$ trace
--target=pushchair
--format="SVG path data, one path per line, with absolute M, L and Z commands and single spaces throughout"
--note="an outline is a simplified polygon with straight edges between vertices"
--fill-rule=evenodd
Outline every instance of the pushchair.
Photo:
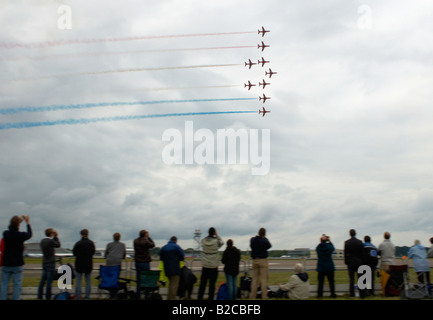
M 100 265 L 99 276 L 96 277 L 100 282 L 98 286 L 99 292 L 101 296 L 103 291 L 108 291 L 111 299 L 129 299 L 133 297 L 132 292 L 128 290 L 128 285 L 131 281 L 131 280 L 120 277 L 120 266 L 110 266 Z M 120 293 L 119 291 L 124 291 Z
M 241 261 L 244 265 L 244 272 L 243 276 L 240 277 L 240 281 L 238 289 L 237 297 L 240 299 L 244 298 L 248 298 L 250 295 L 251 290 L 252 278 L 249 272 L 251 268 L 248 262 L 252 262 L 250 260 L 246 261 Z

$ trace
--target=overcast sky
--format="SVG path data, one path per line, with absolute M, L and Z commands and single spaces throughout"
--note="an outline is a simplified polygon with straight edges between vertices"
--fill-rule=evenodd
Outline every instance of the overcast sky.
M 280 0 L 216 1 L 111 1 L 0 0 L 0 82 L 0 150 L 0 228 L 6 229 L 12 215 L 29 214 L 34 233 L 32 242 L 41 241 L 46 227 L 57 228 L 63 247 L 70 249 L 79 238 L 79 230 L 87 227 L 97 247 L 101 248 L 111 241 L 113 232 L 120 232 L 125 243 L 130 246 L 142 228 L 148 230 L 158 246 L 163 246 L 172 235 L 176 235 L 182 248 L 194 247 L 193 232 L 199 228 L 205 236 L 209 227 L 215 227 L 224 240 L 232 238 L 236 246 L 245 250 L 260 227 L 265 227 L 274 249 L 315 248 L 322 233 L 329 234 L 337 248 L 342 248 L 351 228 L 356 229 L 359 237 L 369 234 L 375 244 L 379 244 L 385 231 L 391 232 L 394 244 L 411 246 L 416 238 L 426 245 L 433 234 L 431 215 L 433 211 L 433 110 L 431 103 L 433 96 L 433 3 L 429 1 L 371 1 L 367 0 L 293 1 Z M 270 172 L 264 175 L 252 175 L 253 164 L 206 164 L 178 165 L 165 163 L 161 156 L 168 143 L 161 138 L 171 128 L 184 133 L 186 121 L 193 121 L 194 130 L 243 129 L 270 130 Z M 251 111 L 255 113 L 170 117 L 17 128 L 6 128 L 3 124 L 95 118 L 207 111 Z M 205 101 L 89 107 L 101 103 L 205 99 L 233 99 L 222 101 Z M 17 111 L 22 107 L 70 106 L 78 104 L 83 108 L 68 110 Z M 263 67 L 256 65 L 249 69 L 243 65 L 249 59 L 255 62 L 262 57 L 271 62 Z M 263 117 L 256 112 L 263 106 L 272 111 Z M 256 45 L 262 41 L 271 46 L 261 52 Z M 270 68 L 278 73 L 270 79 L 263 73 Z M 271 31 L 263 37 L 256 30 L 262 26 Z M 271 98 L 264 104 L 257 98 L 264 93 Z M 272 84 L 263 89 L 257 84 L 264 79 Z M 243 84 L 249 80 L 256 85 L 248 91 Z M 63 4 L 71 11 L 58 11 Z

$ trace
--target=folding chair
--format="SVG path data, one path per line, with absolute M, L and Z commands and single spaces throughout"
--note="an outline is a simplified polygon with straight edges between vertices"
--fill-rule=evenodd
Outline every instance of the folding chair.
M 118 292 L 123 290 L 126 298 L 128 295 L 127 284 L 132 280 L 120 278 L 120 266 L 108 266 L 100 265 L 100 271 L 99 276 L 95 278 L 101 281 L 98 286 L 99 289 L 109 291 L 110 298 L 115 299 L 119 297 Z
M 427 283 L 426 274 L 424 273 L 422 274 L 423 278 L 423 282 L 418 281 L 418 277 L 413 275 L 408 272 L 405 273 L 404 282 L 404 297 L 408 298 L 409 299 L 417 299 L 430 298 L 428 285 Z M 413 281 L 415 277 L 416 281 Z
M 160 275 L 160 271 L 146 270 L 142 270 L 139 275 L 139 287 L 141 291 L 144 291 L 144 299 L 147 300 L 147 299 L 154 300 L 161 300 L 162 298 L 160 294 L 159 293 L 159 284 L 158 286 Z

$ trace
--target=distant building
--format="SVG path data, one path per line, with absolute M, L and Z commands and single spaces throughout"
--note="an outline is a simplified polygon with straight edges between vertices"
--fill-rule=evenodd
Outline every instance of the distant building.
M 292 258 L 299 258 L 303 257 L 308 258 L 310 257 L 310 249 L 308 248 L 295 248 L 295 249 L 287 251 L 287 256 L 291 257 Z
M 40 243 L 25 243 L 24 246 L 24 256 L 31 257 L 42 257 L 42 252 L 40 248 Z M 66 249 L 62 248 L 55 248 L 55 254 L 60 256 L 71 255 L 73 255 L 72 254 L 71 250 Z

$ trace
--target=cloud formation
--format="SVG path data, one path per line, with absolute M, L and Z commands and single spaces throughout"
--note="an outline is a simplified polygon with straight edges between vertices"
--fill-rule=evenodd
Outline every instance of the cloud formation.
M 47 226 L 57 228 L 64 247 L 70 247 L 78 240 L 80 229 L 87 228 L 98 247 L 104 247 L 118 231 L 129 246 L 141 229 L 147 229 L 160 247 L 174 234 L 184 248 L 193 247 L 193 231 L 200 228 L 204 235 L 212 225 L 225 240 L 232 238 L 240 249 L 247 249 L 249 239 L 261 227 L 266 227 L 274 249 L 314 248 L 323 232 L 329 234 L 337 247 L 342 247 L 350 228 L 356 228 L 360 237 L 368 233 L 378 245 L 384 231 L 390 231 L 396 245 L 411 245 L 417 237 L 425 246 L 433 230 L 428 218 L 433 209 L 431 180 L 433 152 L 431 140 L 433 111 L 429 103 L 432 99 L 433 5 L 428 1 L 419 1 L 416 5 L 403 1 L 314 1 L 291 3 L 279 0 L 234 2 L 162 1 L 148 5 L 138 1 L 105 1 L 103 5 L 85 1 L 61 2 L 71 8 L 72 30 L 58 29 L 58 2 L 38 0 L 29 4 L 25 1 L 6 2 L 0 14 L 4 27 L 0 32 L 0 43 L 29 43 L 152 36 L 246 32 L 241 34 L 145 39 L 130 41 L 84 43 L 37 48 L 0 46 L 0 110 L 32 106 L 95 104 L 108 101 L 211 100 L 253 97 L 257 100 L 213 101 L 159 105 L 129 105 L 32 113 L 0 114 L 0 123 L 55 121 L 62 119 L 128 116 L 162 113 L 251 110 L 258 114 L 201 116 L 193 119 L 195 128 L 206 128 L 212 131 L 228 128 L 271 129 L 270 172 L 263 176 L 251 176 L 251 165 L 168 165 L 161 160 L 162 152 L 167 143 L 162 140 L 163 131 L 172 128 L 183 131 L 187 119 L 180 117 L 0 130 L 0 206 L 1 228 L 6 229 L 11 215 L 30 214 L 34 233 L 33 241 L 40 241 Z M 249 80 L 256 84 L 264 78 L 265 67 L 245 68 L 244 61 L 261 59 L 262 55 L 278 73 L 268 80 L 272 84 L 264 89 L 256 86 L 249 91 L 242 86 Z M 264 105 L 257 99 L 263 92 L 272 99 L 263 104 L 273 112 L 263 117 L 256 112 Z M 231 67 L 176 69 L 172 66 L 231 65 Z M 109 70 L 152 69 L 147 72 L 105 73 Z M 183 48 L 234 47 L 226 50 L 183 50 Z M 255 31 L 263 26 L 272 31 L 263 38 Z M 262 41 L 271 46 L 262 52 L 255 47 Z M 36 79 L 31 81 L 10 81 L 16 79 Z M 99 52 L 118 53 L 95 55 Z

